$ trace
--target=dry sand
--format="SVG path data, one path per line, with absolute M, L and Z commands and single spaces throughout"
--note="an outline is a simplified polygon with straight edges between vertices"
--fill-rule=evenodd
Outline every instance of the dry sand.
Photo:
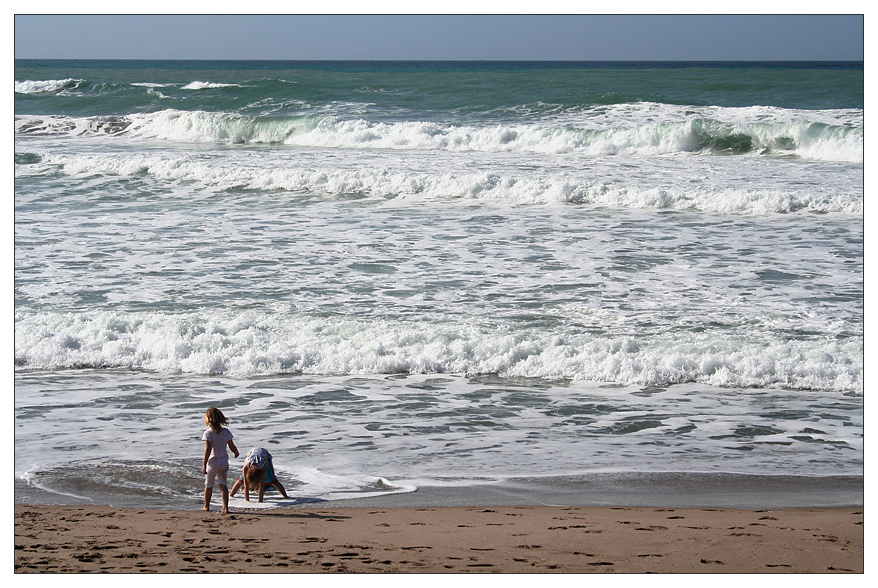
M 15 572 L 160 572 L 269 573 L 273 572 L 444 573 L 479 572 L 530 573 L 765 573 L 769 572 L 800 573 L 862 572 L 864 567 L 862 507 L 767 510 L 589 507 L 553 507 L 319 508 L 233 512 L 227 516 L 215 512 L 121 509 L 103 506 L 49 506 L 15 505 Z

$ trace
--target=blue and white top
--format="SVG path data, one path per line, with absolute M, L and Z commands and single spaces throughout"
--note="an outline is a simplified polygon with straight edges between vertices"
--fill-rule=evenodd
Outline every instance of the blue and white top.
M 264 468 L 266 464 L 271 462 L 272 458 L 269 452 L 264 448 L 254 448 L 249 451 L 245 457 L 245 465 L 252 467 L 256 467 L 260 469 Z

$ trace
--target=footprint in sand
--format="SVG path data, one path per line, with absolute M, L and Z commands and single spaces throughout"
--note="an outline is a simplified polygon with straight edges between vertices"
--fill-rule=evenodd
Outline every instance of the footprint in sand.
M 822 535 L 814 534 L 813 536 L 818 538 L 819 540 L 833 542 L 837 542 L 839 541 L 838 537 L 830 535 Z

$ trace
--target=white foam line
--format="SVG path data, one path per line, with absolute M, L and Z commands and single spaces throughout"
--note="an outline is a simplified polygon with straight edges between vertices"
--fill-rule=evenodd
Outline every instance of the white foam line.
M 20 478 L 26 482 L 30 486 L 49 493 L 57 495 L 70 497 L 90 502 L 94 501 L 90 498 L 70 493 L 62 492 L 45 487 L 34 482 L 33 481 L 30 476 L 30 472 L 25 472 Z

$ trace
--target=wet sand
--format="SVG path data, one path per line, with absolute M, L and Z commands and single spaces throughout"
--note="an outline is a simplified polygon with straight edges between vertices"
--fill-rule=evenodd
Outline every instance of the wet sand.
M 476 572 L 541 573 L 862 573 L 864 568 L 863 507 L 805 508 L 758 510 L 707 508 L 507 506 L 475 507 L 470 506 L 383 508 L 357 507 L 260 510 L 233 509 L 232 513 L 168 510 L 126 509 L 92 505 L 56 506 L 15 505 L 15 572 L 210 573 L 321 573 L 471 573 Z

